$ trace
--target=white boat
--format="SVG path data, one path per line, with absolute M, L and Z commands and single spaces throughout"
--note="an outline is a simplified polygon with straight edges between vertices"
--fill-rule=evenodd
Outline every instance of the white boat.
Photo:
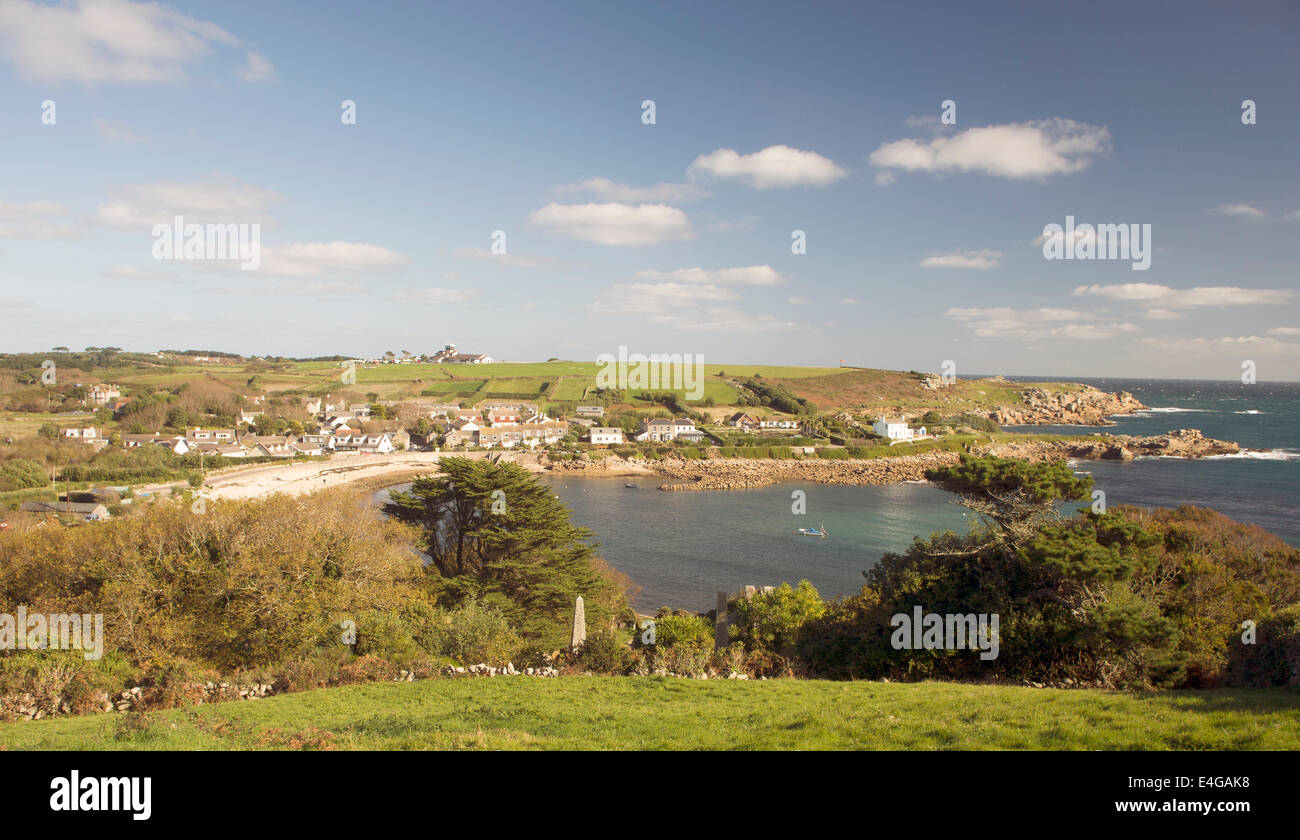
M 818 528 L 802 528 L 796 529 L 793 533 L 797 535 L 825 538 L 829 535 L 824 526 L 824 522 L 819 522 Z

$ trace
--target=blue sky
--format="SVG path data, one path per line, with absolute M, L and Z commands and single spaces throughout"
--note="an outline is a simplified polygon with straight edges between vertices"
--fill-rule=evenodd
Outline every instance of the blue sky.
M 431 351 L 446 343 L 508 360 L 587 359 L 618 350 L 703 354 L 708 361 L 867 366 L 935 371 L 952 359 L 959 373 L 1236 378 L 1248 358 L 1262 380 L 1300 380 L 1300 156 L 1300 94 L 1296 88 L 1300 6 L 1291 2 L 1090 4 L 1069 14 L 1019 3 L 818 4 L 811 9 L 764 3 L 556 4 L 27 2 L 0 3 L 0 298 L 3 352 L 103 345 L 301 355 Z M 192 223 L 260 223 L 262 256 L 257 272 L 222 263 L 154 260 L 152 226 L 179 214 Z M 1151 267 L 1136 272 L 1126 260 L 1046 260 L 1042 229 L 1070 215 L 1081 223 L 1151 225 Z M 356 125 L 341 123 L 342 100 L 356 102 Z M 956 102 L 955 125 L 940 123 L 942 101 Z M 805 231 L 807 253 L 791 253 L 793 230 Z M 1244 99 L 1256 102 L 1256 124 L 1242 124 Z M 643 100 L 655 100 L 655 124 L 642 123 Z M 496 231 L 505 231 L 505 255 L 490 253 Z M 55 103 L 55 123 L 42 123 L 44 101 Z

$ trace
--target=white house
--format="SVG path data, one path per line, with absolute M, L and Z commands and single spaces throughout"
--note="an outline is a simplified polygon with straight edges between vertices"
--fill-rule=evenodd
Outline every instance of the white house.
M 793 418 L 774 416 L 761 419 L 759 425 L 761 429 L 769 429 L 792 430 L 799 428 L 799 421 Z
M 897 417 L 893 418 L 883 417 L 873 425 L 873 430 L 876 434 L 887 438 L 891 441 L 903 441 L 926 436 L 926 429 L 922 427 L 916 430 L 909 427 L 905 418 Z
M 589 440 L 594 445 L 618 445 L 624 443 L 624 435 L 621 428 L 609 427 L 594 427 L 589 430 Z
M 634 439 L 639 442 L 650 441 L 659 441 L 664 442 L 682 439 L 697 442 L 703 440 L 704 434 L 695 428 L 694 421 L 686 418 L 680 419 L 665 419 L 657 418 L 649 420 L 642 420 L 640 430 Z

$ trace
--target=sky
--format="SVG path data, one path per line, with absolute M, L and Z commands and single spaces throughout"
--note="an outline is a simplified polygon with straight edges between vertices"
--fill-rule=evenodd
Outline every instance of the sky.
M 1300 381 L 1300 50 L 1300 2 L 1087 3 L 1066 14 L 1046 3 L 650 3 L 173 2 L 0 0 L 0 352 L 105 346 L 299 356 L 432 352 L 446 344 L 508 361 L 593 360 L 602 353 L 689 353 L 717 363 L 837 365 L 986 374 L 1237 379 L 1250 360 L 1260 381 Z M 180 216 L 187 225 L 258 225 L 257 269 L 229 259 L 159 260 L 157 228 Z M 1131 225 L 1144 258 L 1058 259 L 1095 252 L 1086 230 L 1066 235 L 1067 216 L 1077 225 Z

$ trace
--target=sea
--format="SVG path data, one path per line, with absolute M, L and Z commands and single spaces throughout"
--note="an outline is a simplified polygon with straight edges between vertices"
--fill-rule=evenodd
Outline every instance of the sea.
M 943 530 L 966 531 L 971 519 L 949 494 L 923 482 L 864 488 L 788 482 L 744 491 L 659 492 L 653 479 L 576 478 L 548 476 L 542 478 L 571 510 L 575 523 L 593 530 L 601 557 L 634 580 L 633 605 L 647 613 L 661 606 L 703 611 L 713 607 L 718 589 L 733 592 L 748 584 L 763 586 L 809 579 L 825 597 L 856 593 L 864 582 L 863 574 L 887 552 L 904 551 L 914 538 Z M 1189 504 L 1215 509 L 1236 520 L 1255 523 L 1300 547 L 1300 383 L 1234 383 L 1213 381 L 1015 377 L 1016 381 L 1078 381 L 1109 391 L 1129 391 L 1150 410 L 1116 418 L 1106 432 L 1149 435 L 1193 427 L 1210 437 L 1231 440 L 1254 451 L 1206 459 L 1140 458 L 1128 463 L 1081 460 L 1073 463 L 1077 472 L 1091 474 L 1097 489 L 1105 490 L 1107 503 L 1169 508 Z M 1014 432 L 1096 433 L 1099 427 L 1036 426 L 1006 428 Z M 796 528 L 825 527 L 826 539 L 795 534 Z

